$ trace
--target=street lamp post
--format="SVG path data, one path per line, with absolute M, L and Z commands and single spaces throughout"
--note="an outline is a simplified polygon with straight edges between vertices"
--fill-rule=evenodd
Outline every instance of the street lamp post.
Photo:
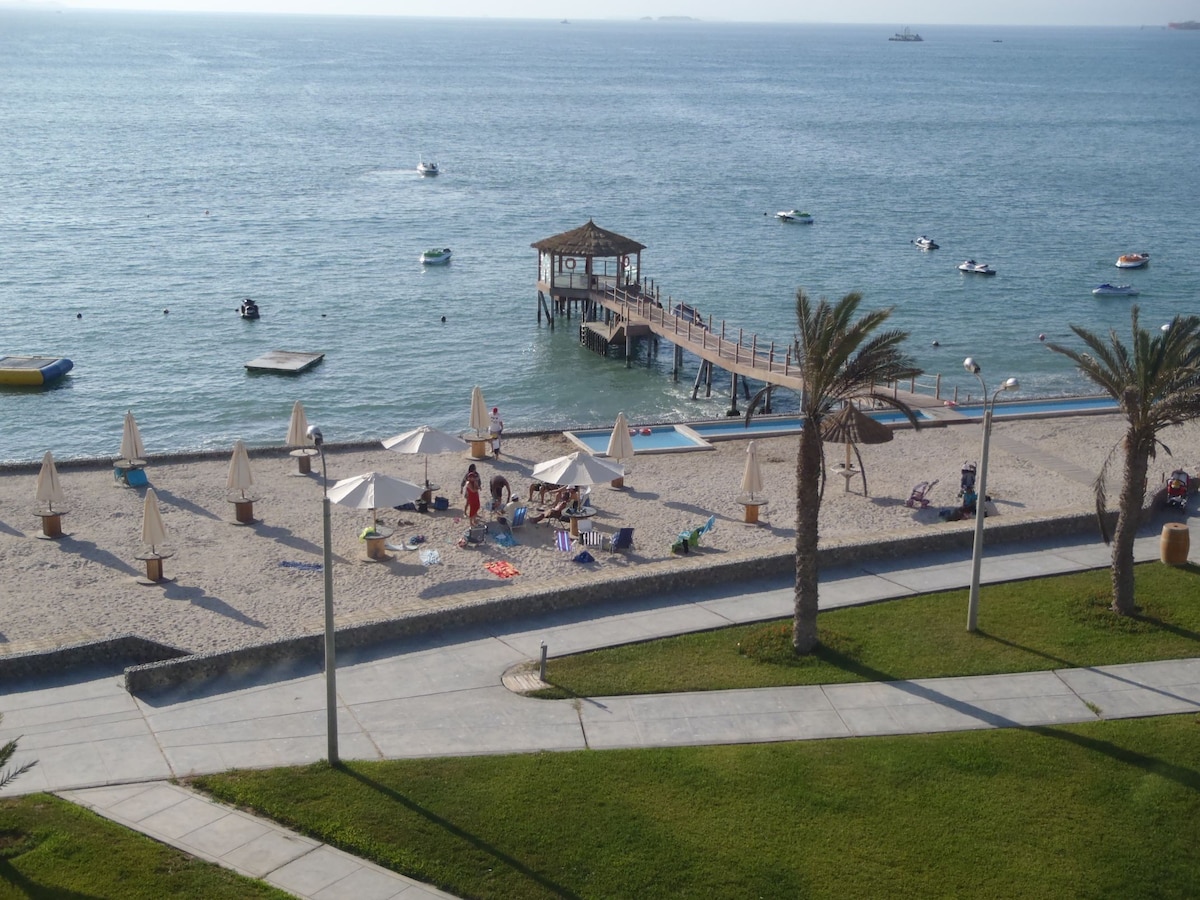
M 983 431 L 976 497 L 976 513 L 971 580 L 969 593 L 967 631 L 976 632 L 978 612 L 983 544 L 989 443 L 994 405 L 999 393 L 1009 390 L 1017 390 L 1020 386 L 1017 378 L 1011 376 L 993 393 L 989 402 L 986 385 L 981 374 L 981 367 L 969 356 L 963 361 L 964 368 L 979 380 L 983 394 L 984 406 Z
M 339 765 L 337 718 L 335 631 L 333 596 L 331 508 L 327 490 L 328 484 L 326 459 L 322 432 L 317 426 L 309 426 L 307 433 L 312 440 L 320 455 L 322 467 L 323 509 L 323 549 L 326 693 L 327 721 L 327 745 L 328 761 L 331 766 Z

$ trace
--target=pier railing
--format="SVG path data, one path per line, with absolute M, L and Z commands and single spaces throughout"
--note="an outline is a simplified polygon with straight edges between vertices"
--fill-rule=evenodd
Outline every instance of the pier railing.
M 782 350 L 772 341 L 760 344 L 757 334 L 747 335 L 742 328 L 737 328 L 736 337 L 725 320 L 714 321 L 711 315 L 706 319 L 691 307 L 668 299 L 665 305 L 652 282 L 648 280 L 636 293 L 616 287 L 608 287 L 597 292 L 605 306 L 630 323 L 648 323 L 653 331 L 705 358 L 732 364 L 740 371 L 749 370 L 778 377 L 762 379 L 784 384 L 783 379 L 799 381 L 799 375 L 790 345 Z

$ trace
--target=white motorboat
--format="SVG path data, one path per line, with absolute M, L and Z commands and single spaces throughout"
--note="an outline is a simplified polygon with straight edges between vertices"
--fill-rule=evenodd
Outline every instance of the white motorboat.
M 811 214 L 793 209 L 791 210 L 777 212 L 774 217 L 783 222 L 801 224 L 813 224 L 814 220 Z
M 1092 290 L 1093 295 L 1098 296 L 1138 296 L 1139 291 L 1130 285 L 1116 285 L 1108 283 L 1103 283 Z
M 433 161 L 428 162 L 421 160 L 417 167 L 417 172 L 423 176 L 437 176 L 439 173 L 439 168 L 437 163 Z
M 450 262 L 452 252 L 450 248 L 434 248 L 423 252 L 420 259 L 421 263 L 427 265 L 441 265 Z
M 972 259 L 968 259 L 962 263 L 957 267 L 959 271 L 966 273 L 992 276 L 997 272 L 987 264 L 978 263 Z
M 1121 255 L 1116 262 L 1116 267 L 1130 269 L 1137 268 L 1141 268 L 1147 265 L 1151 254 L 1143 252 L 1144 253 L 1133 253 Z
M 923 235 L 912 242 L 912 243 L 922 250 L 935 250 L 939 248 L 939 246 L 935 241 Z

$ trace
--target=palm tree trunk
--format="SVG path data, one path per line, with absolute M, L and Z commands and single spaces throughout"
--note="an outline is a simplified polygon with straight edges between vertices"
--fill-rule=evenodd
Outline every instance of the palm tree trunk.
M 818 424 L 806 419 L 800 438 L 797 466 L 796 569 L 793 632 L 793 649 L 798 656 L 813 652 L 818 642 L 817 620 L 818 604 L 818 526 L 820 502 L 821 446 Z
M 1142 441 L 1131 439 L 1136 436 L 1131 434 L 1126 437 L 1124 468 L 1118 515 L 1112 546 L 1112 584 L 1113 594 L 1112 611 L 1119 615 L 1132 615 L 1135 611 L 1134 563 L 1134 543 L 1140 522 L 1144 500 L 1149 452 L 1141 447 Z

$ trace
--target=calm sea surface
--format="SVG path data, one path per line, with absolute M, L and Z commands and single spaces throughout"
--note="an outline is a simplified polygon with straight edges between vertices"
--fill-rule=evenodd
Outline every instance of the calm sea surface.
M 116 455 L 124 410 L 134 410 L 149 452 L 282 443 L 295 399 L 332 442 L 381 437 L 421 424 L 465 430 L 474 383 L 514 430 L 610 423 L 620 409 L 635 423 L 722 415 L 728 397 L 690 400 L 692 372 L 671 383 L 668 350 L 629 369 L 579 348 L 573 329 L 537 327 L 534 242 L 589 220 L 646 244 L 643 271 L 674 297 L 781 346 L 794 334 L 794 290 L 833 297 L 858 289 L 868 308 L 890 306 L 923 367 L 977 393 L 960 360 L 975 355 L 991 387 L 1016 374 L 1030 397 L 1084 390 L 1068 365 L 1037 339 L 1068 340 L 1070 323 L 1128 332 L 1129 299 L 1094 299 L 1089 290 L 1105 280 L 1136 283 L 1146 325 L 1200 309 L 1197 211 L 1200 207 L 1200 34 L 1152 29 L 921 28 L 924 44 L 888 43 L 889 28 L 701 24 L 321 19 L 0 11 L 0 353 L 69 356 L 77 367 L 56 389 L 0 391 L 0 461 Z M 243 364 L 271 348 L 325 352 L 324 364 L 299 378 L 247 374 Z M 814 226 L 783 226 L 765 213 L 796 207 L 813 213 Z M 1153 253 L 1149 269 L 1119 273 L 1115 257 L 1139 249 Z M 454 248 L 450 267 L 422 268 L 418 255 L 430 246 Z M 997 278 L 963 277 L 954 267 L 968 256 L 993 265 Z M 262 321 L 243 323 L 234 310 L 246 295 L 260 302 Z M 422 180 L 414 170 L 421 156 L 441 162 L 443 176 Z M 926 233 L 943 249 L 921 254 L 909 241 Z

